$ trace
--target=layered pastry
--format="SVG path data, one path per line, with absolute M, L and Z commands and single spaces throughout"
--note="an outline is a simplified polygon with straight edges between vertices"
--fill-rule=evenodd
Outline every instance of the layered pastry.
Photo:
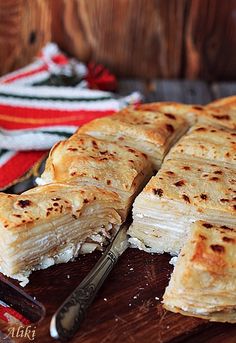
M 236 168 L 236 132 L 215 126 L 209 125 L 197 124 L 191 128 L 187 134 L 182 137 L 174 147 L 173 147 L 168 155 L 168 158 L 183 158 L 193 160 L 197 160 L 201 163 L 205 160 L 208 162 Z
M 152 103 L 147 103 L 129 106 L 128 108 L 131 109 L 136 109 L 134 110 L 141 113 L 144 112 L 158 112 L 170 117 L 172 116 L 177 117 L 181 117 L 191 125 L 192 125 L 196 122 L 197 118 L 196 119 L 196 114 L 202 106 L 193 106 L 181 103 L 173 102 L 156 102 Z
M 134 148 L 146 154 L 156 170 L 159 169 L 164 157 L 172 145 L 177 141 L 179 137 L 185 133 L 189 126 L 189 122 L 180 116 L 169 114 L 171 113 L 161 113 L 157 111 L 137 111 L 133 108 L 128 108 L 112 116 L 94 120 L 83 126 L 78 131 L 79 134 L 86 134 L 110 142 L 116 142 L 120 144 Z
M 188 105 L 180 103 L 172 102 L 156 102 L 158 103 L 145 104 L 136 106 L 136 110 L 144 111 L 149 110 L 157 111 L 168 114 L 181 116 L 187 120 L 191 123 L 197 122 L 205 124 L 211 124 L 216 125 L 227 128 L 232 130 L 236 130 L 236 111 L 232 104 L 231 105 L 211 106 L 211 103 L 207 106 L 193 105 Z M 221 99 L 222 102 L 226 101 L 225 99 Z
M 199 221 L 194 224 L 190 231 L 190 237 L 182 249 L 179 256 L 168 286 L 165 291 L 163 299 L 164 307 L 168 310 L 186 315 L 198 317 L 214 321 L 236 323 L 236 264 L 235 255 L 236 233 L 236 224 L 234 221 L 234 226 L 229 227 L 225 225 L 215 225 L 211 222 Z
M 74 258 L 80 253 L 84 253 L 91 252 L 96 249 L 100 249 L 102 245 L 112 238 L 119 228 L 121 222 L 121 218 L 119 212 L 121 205 L 119 197 L 116 193 L 104 190 L 94 187 L 63 184 L 57 183 L 38 187 L 19 195 L 0 194 L 0 271 L 6 275 L 21 281 L 23 286 L 27 283 L 30 273 L 34 270 L 47 268 L 51 265 L 68 261 Z
M 105 141 L 86 135 L 74 134 L 72 137 L 55 145 L 51 151 L 46 163 L 46 167 L 44 173 L 42 174 L 40 182 L 45 184 L 56 182 L 72 182 L 81 185 L 86 185 L 99 187 L 108 190 L 116 192 L 121 197 L 123 212 L 124 219 L 129 209 L 134 198 L 137 194 L 144 186 L 150 178 L 152 174 L 151 164 L 148 160 L 146 155 L 133 148 L 112 143 Z
M 221 107 L 223 109 L 236 110 L 236 96 L 234 95 L 232 96 L 231 96 L 215 100 L 207 105 L 207 106 L 212 107 Z
M 188 235 L 190 227 L 189 224 L 198 220 L 211 220 L 216 223 L 229 226 L 235 225 L 236 219 L 236 177 L 235 170 L 212 163 L 206 163 L 203 159 L 202 163 L 192 160 L 190 164 L 189 159 L 171 159 L 165 161 L 159 172 L 149 182 L 145 188 L 134 201 L 133 212 L 133 224 L 129 230 L 130 242 L 133 246 L 151 252 L 168 252 L 172 254 L 177 254 L 182 246 Z
M 212 107 L 206 106 L 202 111 L 202 113 L 199 113 L 198 122 L 205 123 L 205 124 L 212 123 L 212 124 L 227 128 L 235 131 L 236 129 L 236 110 L 228 107 Z

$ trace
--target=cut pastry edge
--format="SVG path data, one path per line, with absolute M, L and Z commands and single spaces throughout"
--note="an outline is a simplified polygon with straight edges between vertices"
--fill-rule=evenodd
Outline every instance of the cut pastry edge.
M 44 269 L 54 264 L 65 262 L 75 258 L 80 253 L 87 253 L 96 249 L 100 249 L 104 244 L 108 243 L 118 230 L 122 222 L 121 218 L 118 211 L 120 207 L 120 200 L 116 193 L 109 192 L 92 187 L 73 186 L 64 184 L 51 184 L 49 185 L 37 187 L 20 195 L 8 195 L 3 193 L 0 195 L 1 209 L 1 214 L 0 230 L 1 234 L 0 247 L 0 262 L 1 272 L 10 277 L 18 279 L 23 285 L 27 283 L 28 277 L 33 270 Z
M 236 228 L 228 227 L 224 225 L 217 225 L 209 222 L 201 221 L 197 221 L 192 226 L 192 230 L 177 259 L 169 284 L 166 289 L 164 294 L 162 303 L 164 308 L 170 311 L 188 316 L 197 317 L 211 321 L 236 323 L 236 301 L 235 292 L 236 286 L 232 272 L 234 269 L 234 258 L 233 251 L 236 240 Z
M 136 185 L 134 190 L 133 188 L 133 192 L 126 192 L 116 188 L 112 187 L 107 188 L 111 192 L 115 194 L 119 197 L 121 205 L 118 211 L 123 220 L 125 220 L 129 212 L 134 200 L 143 189 L 150 179 L 153 174 L 150 164 L 147 164 L 145 171 L 141 171 L 139 175 L 133 180 Z M 105 184 L 97 182 L 96 180 L 86 180 L 85 178 L 81 180 L 73 180 L 73 182 L 69 181 L 67 184 L 65 181 L 65 184 L 85 187 L 89 187 L 93 186 L 99 189 L 104 190 L 105 188 Z M 54 180 L 38 177 L 36 181 L 39 186 L 46 185 L 50 185 Z
M 94 252 L 96 250 L 103 251 L 110 241 L 115 235 L 119 229 L 120 225 L 110 224 L 110 229 L 106 231 L 102 226 L 101 229 L 93 232 L 84 240 L 76 242 L 69 242 L 66 244 L 61 244 L 57 250 L 53 249 L 44 255 L 39 256 L 36 262 L 27 265 L 27 268 L 18 271 L 13 273 L 10 272 L 3 267 L 2 261 L 0 258 L 0 272 L 7 276 L 19 281 L 22 287 L 26 286 L 29 282 L 29 278 L 33 271 L 45 269 L 57 264 L 66 263 L 70 261 L 74 261 L 80 254 L 86 254 Z
M 183 315 L 198 318 L 204 319 L 213 322 L 232 323 L 236 323 L 236 306 L 231 309 L 233 310 L 229 311 L 218 311 L 212 312 L 208 311 L 208 313 L 204 308 L 196 310 L 195 312 L 191 309 L 187 307 L 188 306 L 182 308 L 168 305 L 164 303 L 163 306 L 166 310 L 176 313 L 179 313 Z
M 141 173 L 150 173 L 151 166 L 146 155 L 134 148 L 132 148 L 112 142 L 108 142 L 85 134 L 75 134 L 67 140 L 56 144 L 51 150 L 45 168 L 45 170 L 41 176 L 41 183 L 43 179 L 45 183 L 60 182 L 67 182 L 83 184 L 83 182 L 90 183 L 100 188 L 113 189 L 117 192 L 133 192 L 137 185 L 136 179 L 138 179 Z
M 163 113 L 155 111 L 157 118 L 149 118 L 150 122 L 146 122 L 141 114 L 134 109 L 128 110 L 124 110 L 112 116 L 95 120 L 81 127 L 77 132 L 77 134 L 85 134 L 109 142 L 113 142 L 136 149 L 147 155 L 155 170 L 159 169 L 162 161 L 172 145 L 188 130 L 190 123 L 182 117 L 170 117 Z M 150 112 L 144 112 L 143 114 L 147 115 L 154 114 Z M 134 116 L 133 121 L 126 119 Z M 142 124 L 142 129 L 140 129 L 141 125 L 134 125 L 135 123 Z M 161 118 L 157 119 L 159 115 Z
M 225 225 L 232 225 L 235 221 L 235 197 L 234 197 L 236 189 L 233 183 L 235 176 L 235 169 L 220 168 L 216 165 L 205 163 L 202 167 L 195 161 L 189 164 L 187 160 L 175 160 L 166 160 L 161 169 L 149 182 L 144 189 L 134 201 L 133 210 L 133 217 L 134 219 L 133 226 L 141 224 L 145 227 L 145 223 L 165 229 L 169 229 L 175 231 L 184 231 L 183 225 L 188 224 L 197 220 L 209 220 L 211 217 L 218 221 L 225 221 Z M 215 219 L 215 212 L 217 215 Z

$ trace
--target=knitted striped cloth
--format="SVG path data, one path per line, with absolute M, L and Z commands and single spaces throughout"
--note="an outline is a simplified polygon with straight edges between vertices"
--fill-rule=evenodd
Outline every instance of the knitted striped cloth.
M 102 66 L 93 64 L 85 65 L 72 58 L 67 58 L 54 43 L 49 43 L 42 50 L 38 58 L 32 63 L 26 67 L 0 78 L 0 190 L 4 190 L 15 183 L 33 167 L 57 141 L 62 140 L 73 134 L 77 127 L 95 118 L 109 115 L 132 103 L 140 102 L 141 97 L 139 93 L 134 93 L 126 97 L 119 97 L 107 91 L 116 88 L 116 77 Z

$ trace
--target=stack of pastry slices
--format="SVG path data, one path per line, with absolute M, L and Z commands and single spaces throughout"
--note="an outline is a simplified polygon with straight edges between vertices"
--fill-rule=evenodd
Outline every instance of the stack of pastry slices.
M 236 301 L 235 297 L 236 285 L 235 278 L 236 264 L 235 260 L 236 228 L 236 129 L 235 107 L 236 97 L 220 100 L 217 108 L 217 102 L 204 108 L 195 106 L 189 112 L 186 104 L 182 107 L 178 105 L 175 113 L 173 104 L 156 104 L 150 105 L 160 110 L 168 110 L 172 113 L 183 115 L 185 111 L 195 114 L 196 122 L 190 129 L 187 134 L 180 139 L 167 155 L 158 173 L 152 178 L 143 191 L 135 200 L 133 208 L 133 223 L 129 231 L 131 244 L 140 249 L 152 252 L 168 252 L 174 255 L 180 254 L 170 282 L 164 295 L 164 306 L 168 309 L 173 311 L 218 321 L 236 322 Z M 146 110 L 149 105 L 144 105 Z
M 95 120 L 82 128 L 66 141 L 60 142 L 53 147 L 46 163 L 46 168 L 39 181 L 39 186 L 20 195 L 14 195 L 0 194 L 0 270 L 6 275 L 19 280 L 22 285 L 27 284 L 30 273 L 34 270 L 46 268 L 56 263 L 67 262 L 81 253 L 91 252 L 96 249 L 101 249 L 103 245 L 110 241 L 126 218 L 134 199 L 160 165 L 164 157 L 172 145 L 189 127 L 189 122 L 181 117 L 177 118 L 161 113 L 146 113 L 142 116 L 134 110 L 124 110 L 109 118 Z
M 171 311 L 207 318 L 211 320 L 236 322 L 236 284 L 234 280 L 235 269 L 236 217 L 236 96 L 219 100 L 206 106 L 190 105 L 167 102 L 132 106 L 117 113 L 113 116 L 94 120 L 80 128 L 71 138 L 55 145 L 50 152 L 44 172 L 39 180 L 39 186 L 20 195 L 0 194 L 0 268 L 3 273 L 26 284 L 29 276 L 33 270 L 46 268 L 56 263 L 67 262 L 81 253 L 87 253 L 101 248 L 109 242 L 126 219 L 134 200 L 133 211 L 133 222 L 129 230 L 129 240 L 132 246 L 149 252 L 167 252 L 173 255 L 179 255 L 170 283 L 164 295 L 164 306 Z

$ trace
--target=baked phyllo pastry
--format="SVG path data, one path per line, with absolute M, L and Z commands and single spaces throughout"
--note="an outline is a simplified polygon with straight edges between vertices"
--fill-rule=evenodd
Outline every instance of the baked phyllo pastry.
M 198 317 L 214 321 L 236 323 L 236 222 L 233 228 L 225 225 L 215 225 L 209 222 L 199 221 L 194 224 L 190 231 L 190 235 L 179 256 L 168 286 L 166 289 L 163 299 L 164 307 L 168 310 L 186 315 Z
M 227 128 L 232 130 L 236 130 L 236 112 L 234 107 L 228 105 L 217 107 L 210 104 L 206 106 L 196 105 L 189 105 L 180 103 L 172 102 L 158 102 L 156 103 L 138 105 L 137 107 L 140 111 L 150 109 L 148 110 L 159 111 L 168 114 L 181 116 L 187 120 L 193 125 L 195 121 L 196 122 L 207 124 L 211 124 L 216 125 Z
M 198 220 L 212 220 L 216 223 L 229 226 L 234 225 L 236 220 L 236 177 L 235 170 L 210 163 L 195 161 L 173 159 L 171 160 L 165 160 L 164 164 L 156 176 L 152 177 L 148 184 L 135 200 L 133 207 L 133 224 L 129 230 L 130 242 L 133 246 L 151 252 L 168 252 L 172 254 L 178 254 L 189 232 L 190 228 L 189 224 Z
M 105 141 L 86 135 L 74 134 L 71 138 L 56 144 L 52 149 L 46 163 L 46 167 L 44 173 L 42 174 L 40 182 L 44 184 L 56 182 L 72 182 L 81 185 L 85 185 L 94 186 L 113 191 L 119 194 L 122 201 L 122 206 L 124 210 L 124 216 L 129 209 L 133 199 L 137 194 L 145 185 L 152 175 L 151 165 L 146 155 L 133 148 L 112 143 Z
M 130 106 L 130 108 L 135 108 L 135 110 L 141 112 L 145 111 L 152 112 L 157 112 L 162 113 L 171 118 L 172 116 L 176 117 L 180 117 L 184 118 L 184 120 L 189 122 L 190 125 L 193 125 L 196 121 L 196 111 L 198 111 L 198 106 L 193 106 L 182 103 L 174 102 L 155 102 L 153 103 L 147 103 Z
M 181 117 L 170 114 L 148 111 L 137 111 L 132 108 L 128 108 L 112 116 L 103 118 L 96 119 L 81 127 L 78 131 L 81 134 L 85 134 L 111 142 L 116 142 L 120 144 L 134 148 L 146 154 L 156 170 L 158 170 L 164 157 L 170 148 L 177 140 L 181 135 L 185 133 L 189 126 L 189 123 Z
M 223 165 L 231 167 L 236 167 L 236 132 L 215 126 L 209 125 L 196 124 L 196 125 L 192 127 L 186 135 L 184 135 L 170 151 L 168 155 L 169 158 L 182 158 L 192 160 L 198 160 L 202 164 L 203 160 L 217 164 Z
M 23 286 L 27 283 L 30 273 L 35 270 L 48 268 L 52 265 L 59 263 L 66 262 L 74 258 L 80 253 L 87 253 L 100 248 L 112 238 L 119 228 L 121 221 L 119 210 L 121 206 L 119 197 L 116 193 L 88 186 L 67 185 L 58 183 L 37 187 L 20 195 L 12 195 L 0 193 L 0 270 L 3 274 L 21 281 Z
M 207 106 L 203 108 L 201 113 L 199 113 L 198 120 L 198 122 L 206 124 L 210 123 L 233 130 L 236 130 L 236 110 L 234 109 L 229 108 L 228 106 L 224 107 L 213 107 Z
M 236 95 L 235 95 L 227 97 L 223 98 L 222 98 L 215 100 L 212 102 L 208 104 L 208 106 L 213 107 L 221 107 L 225 109 L 236 110 Z

